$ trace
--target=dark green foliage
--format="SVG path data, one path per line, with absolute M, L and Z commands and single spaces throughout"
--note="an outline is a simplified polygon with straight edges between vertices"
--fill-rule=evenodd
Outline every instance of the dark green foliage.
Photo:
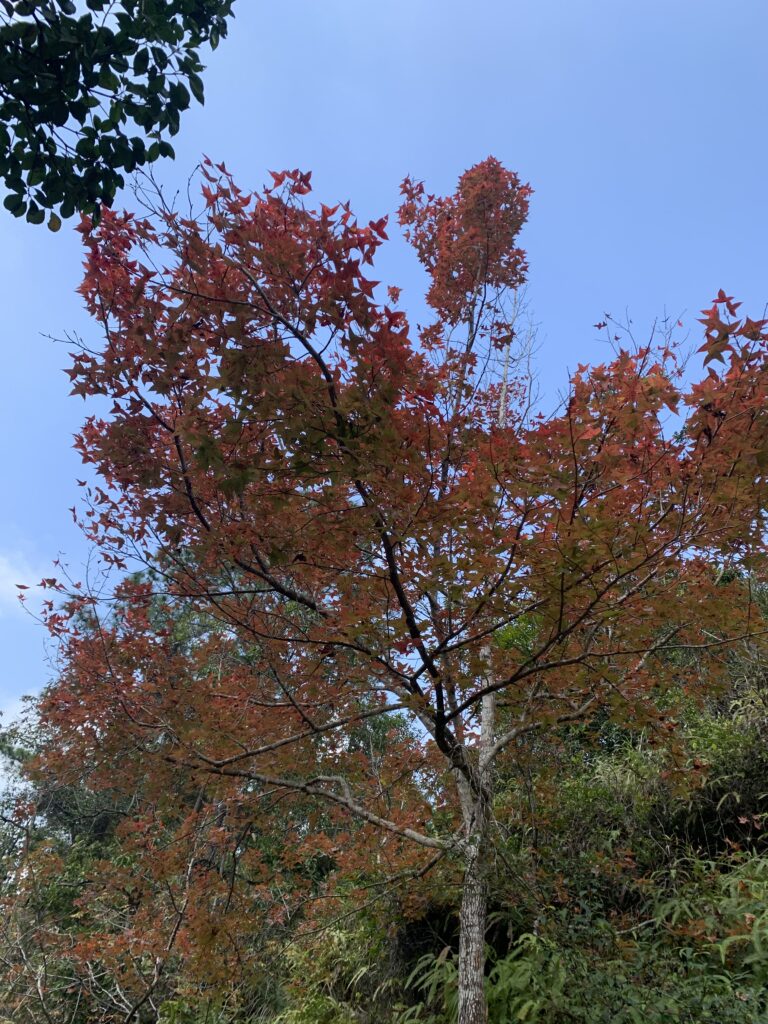
M 56 231 L 63 219 L 77 212 L 97 213 L 101 204 L 109 205 L 129 173 L 174 151 L 168 139 L 178 131 L 180 116 L 193 99 L 204 102 L 199 49 L 205 42 L 215 47 L 226 32 L 234 0 L 87 0 L 83 6 L 68 0 L 0 0 L 0 176 L 9 190 L 3 204 L 14 216 L 25 216 L 30 223 L 42 223 L 50 209 L 49 226 Z
M 552 1024 L 736 1024 L 768 1021 L 768 843 L 763 835 L 768 821 L 768 765 L 764 747 L 768 712 L 761 693 L 754 691 L 722 708 L 682 710 L 674 752 L 649 744 L 646 735 L 602 738 L 602 731 L 564 734 L 560 744 L 531 743 L 509 772 L 510 825 L 495 877 L 494 911 L 489 934 L 487 985 L 491 1024 L 525 1021 Z M 398 1024 L 451 1024 L 456 1018 L 456 943 L 439 941 L 413 963 Z M 530 759 L 537 763 L 531 779 L 525 766 Z M 527 785 L 536 799 L 525 800 Z

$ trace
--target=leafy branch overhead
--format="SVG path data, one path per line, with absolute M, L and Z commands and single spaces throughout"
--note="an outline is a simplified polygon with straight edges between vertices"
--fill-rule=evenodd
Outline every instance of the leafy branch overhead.
M 46 210 L 52 211 L 48 225 L 55 230 L 77 211 L 94 213 L 111 202 L 129 173 L 174 151 L 167 138 L 178 133 L 181 114 L 193 98 L 203 103 L 202 65 L 198 50 L 206 43 L 214 49 L 226 34 L 234 0 L 87 0 L 83 6 L 68 0 L 0 0 L 0 175 L 8 191 L 3 205 L 15 215 L 42 224 Z

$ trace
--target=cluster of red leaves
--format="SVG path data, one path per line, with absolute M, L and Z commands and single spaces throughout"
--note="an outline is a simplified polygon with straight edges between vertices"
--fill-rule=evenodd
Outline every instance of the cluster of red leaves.
M 401 187 L 403 201 L 399 211 L 399 221 L 432 279 L 427 299 L 445 323 L 454 325 L 466 320 L 480 290 L 507 288 L 516 289 L 523 283 L 527 269 L 526 253 L 514 243 L 527 218 L 531 187 L 522 184 L 516 174 L 506 169 L 496 159 L 490 158 L 461 175 L 456 193 L 448 198 L 427 195 L 422 183 L 406 178 Z

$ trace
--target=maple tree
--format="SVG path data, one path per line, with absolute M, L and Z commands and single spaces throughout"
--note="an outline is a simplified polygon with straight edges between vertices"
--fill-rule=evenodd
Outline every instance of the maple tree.
M 599 715 L 673 736 L 669 694 L 703 687 L 695 662 L 679 658 L 680 651 L 708 651 L 712 687 L 737 640 L 762 641 L 752 588 L 763 572 L 768 364 L 766 322 L 739 318 L 734 300 L 722 292 L 705 316 L 705 375 L 688 386 L 669 342 L 618 350 L 609 364 L 578 367 L 562 405 L 549 415 L 529 412 L 528 382 L 516 369 L 514 299 L 528 271 L 518 240 L 531 190 L 493 158 L 462 174 L 455 194 L 440 199 L 406 178 L 398 217 L 427 275 L 432 323 L 414 330 L 392 287 L 383 302 L 368 271 L 388 229 L 385 218 L 362 226 L 347 205 L 309 207 L 310 175 L 283 171 L 261 193 L 243 193 L 222 165 L 205 164 L 204 213 L 198 220 L 162 207 L 146 218 L 106 211 L 99 224 L 82 226 L 87 253 L 83 297 L 104 330 L 103 346 L 76 351 L 70 373 L 75 393 L 111 399 L 110 417 L 88 417 L 76 446 L 98 475 L 83 524 L 106 562 L 122 570 L 135 555 L 153 568 L 154 577 L 128 577 L 118 588 L 114 615 L 98 615 L 98 602 L 84 594 L 48 611 L 49 625 L 62 639 L 65 669 L 42 703 L 46 724 L 56 738 L 39 771 L 86 773 L 90 786 L 141 791 L 145 802 L 121 827 L 133 856 L 104 876 L 127 897 L 125 927 L 82 940 L 84 958 L 98 952 L 122 964 L 127 1023 L 150 1004 L 169 956 L 183 953 L 206 977 L 237 955 L 257 898 L 269 920 L 284 912 L 287 890 L 309 897 L 319 880 L 306 866 L 330 859 L 353 881 L 371 870 L 405 886 L 437 866 L 461 876 L 458 1024 L 482 1024 L 488 1018 L 484 982 L 488 888 L 497 832 L 496 779 L 524 738 Z M 179 640 L 174 609 L 194 609 L 195 633 Z

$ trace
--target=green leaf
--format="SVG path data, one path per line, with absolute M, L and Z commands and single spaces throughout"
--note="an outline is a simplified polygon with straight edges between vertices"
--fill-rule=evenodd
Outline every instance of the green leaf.
M 4 207 L 12 213 L 17 214 L 20 208 L 24 206 L 24 198 L 22 195 L 14 193 L 6 196 L 3 202 Z
M 34 224 L 40 224 L 44 222 L 45 218 L 45 212 L 36 203 L 31 202 L 27 211 L 27 222 Z
M 186 87 L 180 82 L 172 82 L 169 89 L 170 97 L 172 103 L 180 111 L 188 108 L 190 99 L 189 93 Z
M 200 104 L 204 104 L 204 89 L 202 80 L 199 75 L 193 73 L 189 73 L 188 78 L 189 85 L 191 92 L 194 97 Z
M 118 91 L 120 84 L 119 80 L 116 74 L 108 67 L 103 66 L 98 78 L 99 86 L 109 91 L 114 92 Z
M 146 73 L 149 65 L 149 50 L 145 47 L 138 51 L 134 59 L 133 66 L 134 75 L 142 76 Z
M 27 182 L 29 186 L 35 186 L 40 184 L 44 180 L 46 172 L 44 167 L 38 165 L 31 170 L 28 175 Z

